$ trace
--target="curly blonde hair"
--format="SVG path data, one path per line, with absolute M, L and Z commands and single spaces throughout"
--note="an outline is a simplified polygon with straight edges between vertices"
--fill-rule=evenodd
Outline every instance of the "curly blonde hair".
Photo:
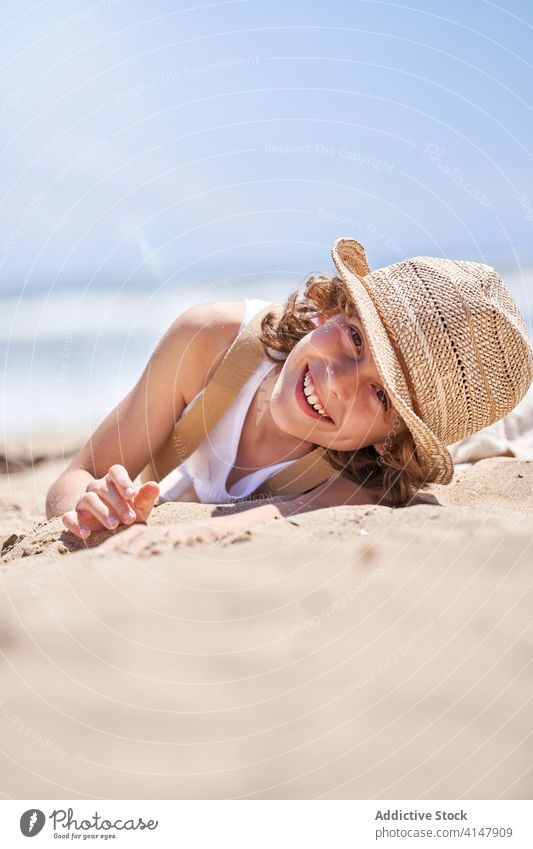
M 327 449 L 326 456 L 332 466 L 359 485 L 378 492 L 380 500 L 393 505 L 406 505 L 418 491 L 428 486 L 430 482 L 417 455 L 415 441 L 406 426 L 396 434 L 394 426 L 386 440 L 384 452 L 380 455 L 372 445 L 350 452 Z M 260 338 L 265 348 L 266 355 L 273 361 L 278 362 L 267 350 L 288 354 L 303 337 L 317 327 L 314 321 L 319 314 L 329 317 L 341 313 L 353 317 L 357 311 L 342 280 L 338 277 L 330 277 L 320 274 L 310 274 L 305 281 L 303 295 L 297 289 L 289 297 L 279 318 L 271 311 L 263 318 Z M 397 418 L 398 424 L 404 424 Z

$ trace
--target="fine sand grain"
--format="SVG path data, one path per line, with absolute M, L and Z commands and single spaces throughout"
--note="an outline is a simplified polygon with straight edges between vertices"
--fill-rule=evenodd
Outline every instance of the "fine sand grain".
M 162 545 L 156 557 L 149 543 L 138 558 L 117 552 L 107 558 L 94 557 L 93 546 L 108 534 L 80 545 L 65 531 L 60 520 L 44 521 L 44 495 L 66 461 L 43 451 L 37 464 L 5 460 L 0 482 L 2 567 L 0 740 L 3 795 L 15 798 L 531 798 L 533 787 L 532 623 L 533 581 L 533 463 L 509 458 L 486 459 L 458 473 L 450 487 L 434 487 L 411 508 L 345 507 L 317 511 L 235 534 L 215 544 Z M 155 526 L 211 515 L 213 506 L 166 504 L 156 510 L 149 523 Z

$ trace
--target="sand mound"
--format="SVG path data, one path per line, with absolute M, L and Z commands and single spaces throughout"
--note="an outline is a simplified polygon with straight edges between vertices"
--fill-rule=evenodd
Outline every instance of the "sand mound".
M 277 521 L 215 544 L 197 544 L 134 558 L 118 553 L 108 558 L 95 558 L 92 548 L 69 539 L 59 520 L 38 523 L 23 494 L 23 477 L 36 494 L 35 471 L 18 474 L 17 492 L 5 482 L 0 497 L 13 508 L 4 538 L 0 639 L 3 688 L 0 710 L 5 792 L 15 798 L 531 798 L 533 768 L 531 722 L 533 463 L 501 458 L 483 461 L 459 474 L 450 487 L 435 487 L 414 506 L 395 510 L 383 507 L 338 507 L 295 517 L 295 524 Z M 210 514 L 210 506 L 169 504 L 158 509 L 150 521 L 155 526 Z M 41 492 L 47 463 L 39 466 Z

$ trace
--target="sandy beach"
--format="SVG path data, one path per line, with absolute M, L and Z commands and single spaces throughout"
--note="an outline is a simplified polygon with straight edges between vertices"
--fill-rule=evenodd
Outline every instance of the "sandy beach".
M 457 473 L 450 487 L 435 486 L 410 508 L 338 507 L 264 525 L 216 543 L 160 547 L 159 554 L 94 556 L 92 546 L 74 542 L 59 520 L 45 521 L 44 492 L 67 462 L 45 446 L 32 456 L 19 450 L 4 458 L 0 484 L 2 565 L 0 746 L 5 797 L 44 799 L 138 798 L 529 799 L 533 791 L 532 622 L 533 463 L 506 457 L 483 460 Z M 150 518 L 154 526 L 212 514 L 211 505 L 164 504 Z

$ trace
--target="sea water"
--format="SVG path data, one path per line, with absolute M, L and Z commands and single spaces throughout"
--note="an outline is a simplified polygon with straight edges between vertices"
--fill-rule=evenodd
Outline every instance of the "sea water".
M 67 287 L 52 291 L 41 289 L 0 295 L 0 363 L 2 411 L 0 430 L 4 442 L 31 446 L 42 440 L 48 445 L 57 441 L 58 449 L 84 441 L 138 380 L 157 342 L 179 314 L 192 305 L 217 300 L 238 300 L 257 297 L 282 303 L 288 294 L 303 283 L 304 277 L 288 273 L 221 276 L 208 281 L 175 282 L 171 285 L 97 288 Z M 502 274 L 528 320 L 529 337 L 533 338 L 529 294 L 522 272 Z
M 0 347 L 2 414 L 1 431 L 5 442 L 27 444 L 57 438 L 59 445 L 83 441 L 136 383 L 158 341 L 179 314 L 194 304 L 219 300 L 240 300 L 246 297 L 258 297 L 280 302 L 299 284 L 289 277 L 264 277 L 211 280 L 208 287 L 202 284 L 129 290 L 93 289 L 86 292 L 74 287 L 53 292 L 38 291 L 0 296 Z

